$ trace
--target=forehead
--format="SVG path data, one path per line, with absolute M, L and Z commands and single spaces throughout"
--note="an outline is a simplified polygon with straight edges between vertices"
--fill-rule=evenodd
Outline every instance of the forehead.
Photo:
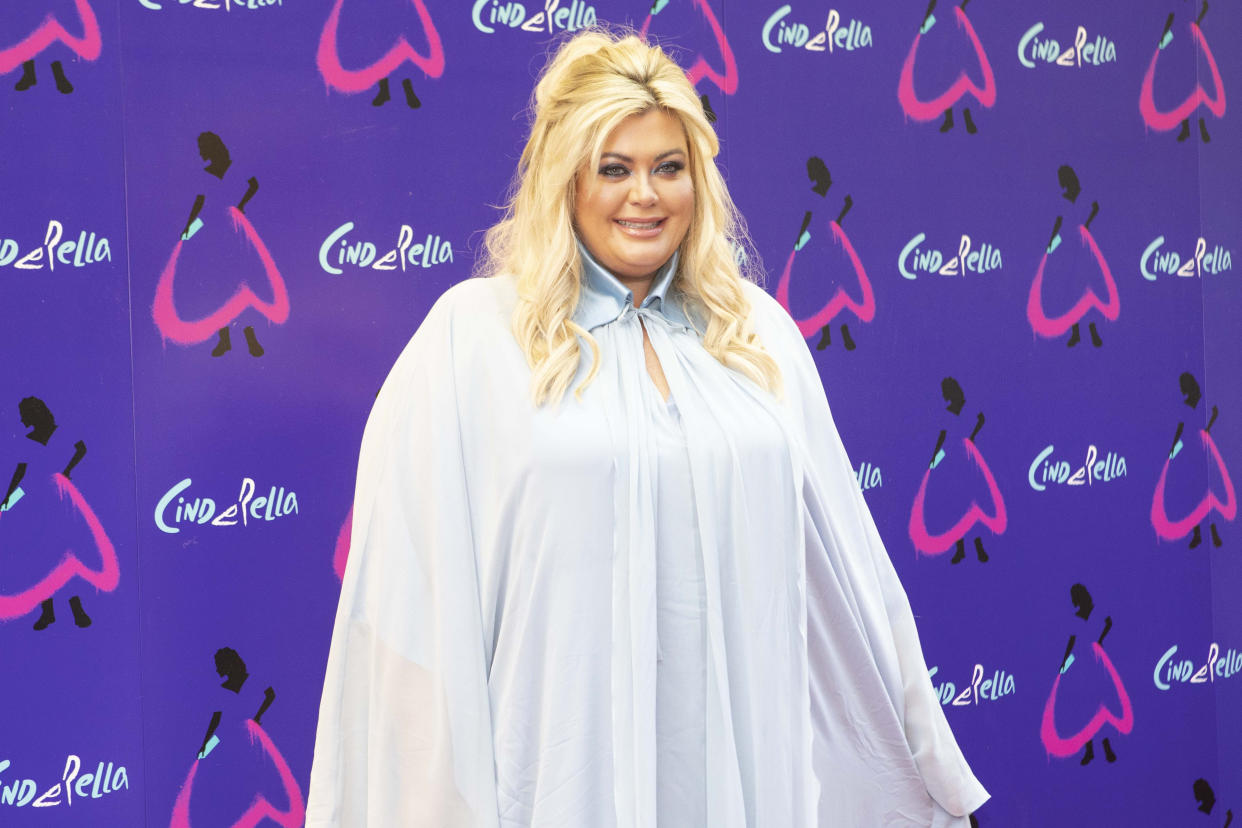
M 603 138 L 601 153 L 617 153 L 637 158 L 658 155 L 673 150 L 686 150 L 687 144 L 684 128 L 677 117 L 662 109 L 654 108 L 641 113 L 628 116 Z

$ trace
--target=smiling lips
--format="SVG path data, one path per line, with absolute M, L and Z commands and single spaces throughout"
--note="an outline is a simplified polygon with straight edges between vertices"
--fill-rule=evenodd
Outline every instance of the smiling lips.
M 654 237 L 660 233 L 664 218 L 640 221 L 623 219 L 613 219 L 614 223 L 621 228 L 622 232 L 631 237 L 642 238 Z

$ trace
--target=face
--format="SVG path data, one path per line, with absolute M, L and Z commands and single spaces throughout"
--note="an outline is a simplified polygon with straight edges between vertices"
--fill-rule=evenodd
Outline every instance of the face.
M 680 122 L 672 115 L 657 108 L 625 118 L 606 138 L 598 168 L 578 171 L 574 224 L 582 242 L 598 262 L 632 290 L 638 286 L 645 294 L 645 283 L 673 255 L 685 237 L 693 215 L 694 197 L 686 138 Z

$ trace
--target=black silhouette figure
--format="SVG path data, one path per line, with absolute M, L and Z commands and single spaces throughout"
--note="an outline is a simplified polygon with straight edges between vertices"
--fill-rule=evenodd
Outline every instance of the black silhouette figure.
M 21 423 L 31 429 L 26 438 L 46 447 L 58 426 L 51 411 L 41 399 L 31 396 L 22 399 L 18 404 Z M 27 462 L 18 462 L 3 499 L 0 503 L 0 508 L 8 508 L 12 497 L 18 488 L 27 471 Z M 41 603 L 41 613 L 32 628 L 37 631 L 43 630 L 55 621 L 53 598 L 49 597 Z M 92 620 L 82 607 L 80 596 L 74 595 L 68 601 L 76 626 L 82 628 L 90 627 Z M 74 443 L 74 453 L 61 474 L 67 478 L 86 454 L 85 441 L 79 440 Z
M 224 647 L 216 651 L 214 658 L 217 675 L 226 678 L 221 687 L 239 695 L 242 688 L 249 676 L 244 662 L 234 648 Z M 208 729 L 198 752 L 200 759 L 206 754 L 211 739 L 221 722 L 223 712 L 219 710 L 213 712 Z M 257 724 L 261 724 L 261 718 L 275 700 L 275 690 L 270 686 L 264 690 L 264 699 L 257 711 L 251 718 Z
M 197 140 L 200 157 L 209 164 L 203 170 L 221 181 L 224 177 L 232 163 L 227 147 L 219 136 L 209 131 L 205 131 L 199 135 Z M 225 326 L 218 331 L 218 342 L 211 352 L 212 357 L 221 357 L 231 349 L 231 340 L 229 328 Z M 197 194 L 190 214 L 182 234 L 183 239 L 188 237 L 195 221 L 205 204 L 205 194 Z M 262 357 L 265 352 L 259 343 L 252 326 L 246 325 L 243 331 L 247 344 L 249 353 L 254 357 Z M 259 188 L 257 178 L 252 176 L 247 180 L 248 186 L 237 206 L 237 210 L 244 213 L 245 206 L 257 192 Z
M 1181 122 L 1181 127 L 1176 140 L 1180 142 L 1186 141 L 1191 135 L 1189 116 Z M 1169 12 L 1158 42 L 1163 43 L 1164 39 L 1171 31 L 1174 20 L 1174 14 Z M 1199 117 L 1199 130 L 1201 141 L 1206 144 L 1211 141 L 1204 117 Z M 1208 1 L 1204 0 L 1199 14 L 1195 22 L 1201 28 L 1203 20 L 1208 10 Z
M 1195 800 L 1199 805 L 1197 810 L 1205 814 L 1210 815 L 1217 801 L 1214 791 L 1206 779 L 1200 778 L 1193 783 L 1192 788 Z M 1225 821 L 1222 828 L 1229 828 L 1233 819 L 1232 809 L 1227 809 L 1225 813 Z
M 1179 386 L 1182 392 L 1185 404 L 1192 409 L 1196 409 L 1202 397 L 1202 393 L 1199 384 L 1191 372 L 1187 371 L 1182 373 L 1179 378 Z M 1184 431 L 1185 422 L 1179 420 L 1170 451 L 1170 458 L 1176 452 Z M 1202 542 L 1201 525 L 1195 525 L 1188 548 L 1193 549 L 1197 548 Z M 1218 548 L 1223 545 L 1215 521 L 1208 521 L 1211 536 L 1214 546 Z M 1203 432 L 1209 433 L 1219 414 L 1218 407 L 1213 404 L 1210 417 Z
M 17 91 L 26 91 L 37 84 L 34 58 L 22 63 L 22 75 L 13 88 Z M 57 90 L 63 94 L 73 93 L 74 88 L 67 78 L 60 60 L 51 61 L 51 67 Z
M 961 415 L 965 402 L 964 393 L 959 383 L 952 377 L 945 377 L 941 382 L 942 397 L 948 403 L 946 410 L 957 416 Z M 932 456 L 930 465 L 935 466 L 938 462 L 947 437 L 947 429 L 941 429 Z M 965 558 L 965 537 L 956 540 L 955 552 L 950 561 L 951 565 L 959 563 Z M 979 562 L 984 563 L 989 561 L 981 536 L 975 536 L 974 546 Z M 977 416 L 975 425 L 968 439 L 973 443 L 985 422 L 985 415 L 980 411 Z
M 821 198 L 825 197 L 832 184 L 831 175 L 824 161 L 816 156 L 810 156 L 806 165 L 808 177 L 813 183 L 811 190 Z M 809 228 L 813 217 L 813 210 L 806 210 L 795 243 L 795 250 L 799 250 L 804 243 L 803 239 Z M 816 350 L 824 350 L 831 342 L 831 323 L 827 323 L 821 330 L 821 337 L 816 346 Z M 841 327 L 842 340 L 846 351 L 852 351 L 857 347 L 851 335 L 847 324 L 843 323 Z M 848 194 L 844 196 L 842 208 L 836 220 L 837 225 L 840 226 L 853 204 L 852 197 Z
M 1058 180 L 1063 191 L 1062 196 L 1071 203 L 1075 203 L 1081 191 L 1081 185 L 1073 169 L 1068 165 L 1062 165 L 1058 170 Z M 1063 224 L 1063 217 L 1059 214 L 1055 220 L 1053 229 L 1048 246 L 1049 252 L 1055 244 Z M 1075 347 L 1080 341 L 1080 323 L 1074 323 L 1067 343 L 1067 347 Z M 1093 320 L 1089 325 L 1089 330 L 1093 346 L 1102 347 L 1102 339 L 1098 331 L 1096 324 Z M 1093 201 L 1089 215 L 1083 226 L 1089 230 L 1091 223 L 1099 212 L 1099 206 L 1098 201 Z
M 1094 608 L 1093 600 L 1087 588 L 1082 583 L 1075 583 L 1071 588 L 1070 592 L 1073 605 L 1076 609 L 1075 615 L 1085 621 L 1089 619 L 1090 615 Z M 1070 635 L 1065 653 L 1059 668 L 1062 673 L 1066 669 L 1076 641 L 1076 635 Z M 1085 766 L 1093 760 L 1094 756 L 1093 740 L 1088 740 L 1084 748 L 1084 753 L 1079 765 Z M 1102 745 L 1107 763 L 1116 762 L 1116 756 L 1113 750 L 1108 737 L 1102 739 Z M 1104 619 L 1103 628 L 1096 643 L 1102 646 L 1103 640 L 1111 629 L 1112 625 L 1112 619 L 1110 615 Z
M 421 102 L 414 92 L 411 79 L 407 77 L 401 80 L 401 84 L 406 102 L 410 109 L 417 109 L 421 107 Z M 372 105 L 378 107 L 388 102 L 391 98 L 389 87 L 390 76 L 381 79 L 378 84 L 377 93 L 372 101 Z
M 969 107 L 963 107 L 962 114 L 967 133 L 972 135 L 977 133 L 977 128 L 973 120 Z M 941 133 L 948 133 L 954 125 L 952 106 L 946 108 L 943 121 L 939 129 Z M 921 32 L 931 16 L 937 4 L 937 0 L 930 1 L 919 28 Z M 964 11 L 969 0 L 963 0 L 958 5 Z

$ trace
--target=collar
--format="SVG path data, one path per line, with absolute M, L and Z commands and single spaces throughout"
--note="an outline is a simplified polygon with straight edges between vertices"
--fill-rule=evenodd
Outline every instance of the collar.
M 588 331 L 618 319 L 633 302 L 633 293 L 595 260 L 580 241 L 577 241 L 582 267 L 579 303 L 572 316 L 575 322 Z M 694 330 L 685 310 L 684 300 L 679 291 L 671 288 L 679 257 L 679 251 L 675 251 L 673 255 L 656 273 L 651 288 L 640 307 L 657 313 L 672 324 Z

